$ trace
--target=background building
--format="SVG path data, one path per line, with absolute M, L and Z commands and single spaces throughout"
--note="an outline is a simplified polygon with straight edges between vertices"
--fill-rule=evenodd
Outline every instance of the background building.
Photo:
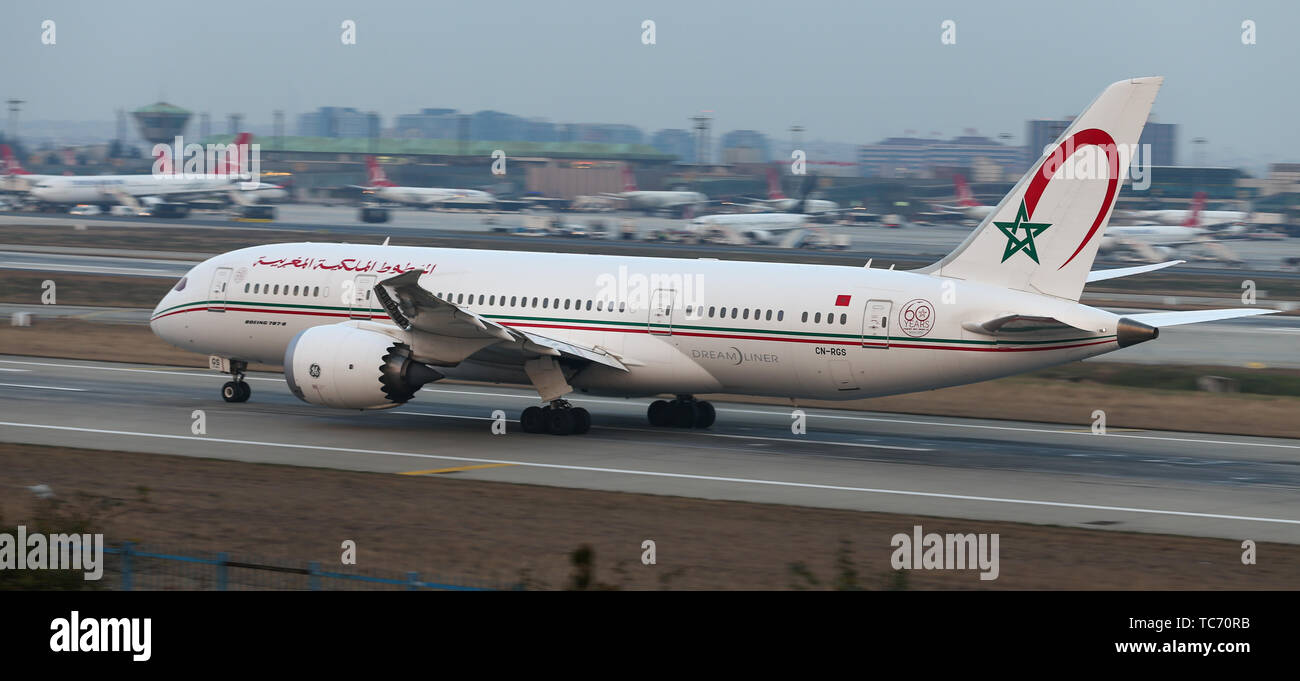
M 752 130 L 736 130 L 723 134 L 719 142 L 721 150 L 721 159 L 723 164 L 752 163 L 764 163 L 771 160 L 770 144 L 766 135 Z
M 683 129 L 661 129 L 651 137 L 650 145 L 660 152 L 675 156 L 681 161 L 690 161 L 694 154 L 694 137 L 692 133 Z
M 1003 144 L 987 137 L 975 135 L 965 135 L 946 140 L 929 138 L 901 137 L 889 138 L 873 145 L 864 145 L 859 148 L 858 162 L 861 175 L 865 177 L 895 178 L 929 176 L 938 167 L 962 167 L 978 169 L 983 175 L 996 177 L 985 177 L 980 181 L 1000 181 L 1005 174 L 1022 174 L 1027 166 L 1024 149 Z
M 379 122 L 377 114 L 360 112 L 352 107 L 321 107 L 315 112 L 300 114 L 298 124 L 298 135 L 306 137 L 347 138 L 364 138 L 377 136 Z
M 137 124 L 141 137 L 148 142 L 155 144 L 164 143 L 169 144 L 173 143 L 175 137 L 182 135 L 191 115 L 190 111 L 184 109 L 165 102 L 160 102 L 136 109 L 132 114 Z
M 1151 158 L 1142 160 L 1143 165 L 1160 166 L 1176 166 L 1176 147 L 1177 125 L 1148 121 L 1139 140 L 1140 145 L 1150 145 Z M 1029 120 L 1026 125 L 1027 155 L 1026 166 L 1041 156 L 1047 146 L 1055 142 L 1071 123 L 1073 119 L 1057 120 L 1039 120 Z

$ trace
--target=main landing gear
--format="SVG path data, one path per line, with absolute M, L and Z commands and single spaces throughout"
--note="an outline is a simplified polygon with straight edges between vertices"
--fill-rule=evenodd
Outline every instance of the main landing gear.
M 247 367 L 247 362 L 238 360 L 230 360 L 230 372 L 234 380 L 225 383 L 222 387 L 222 397 L 226 402 L 239 403 L 245 402 L 251 397 L 251 389 L 244 379 L 244 373 Z
M 697 400 L 692 395 L 679 395 L 673 401 L 657 400 L 650 405 L 647 412 L 648 419 L 651 425 L 658 427 L 699 428 L 708 428 L 715 422 L 716 411 L 710 402 Z
M 520 419 L 523 430 L 528 433 L 549 433 L 555 435 L 584 434 L 591 428 L 591 414 L 584 408 L 574 407 L 564 399 L 558 399 L 543 407 L 528 407 L 523 411 Z

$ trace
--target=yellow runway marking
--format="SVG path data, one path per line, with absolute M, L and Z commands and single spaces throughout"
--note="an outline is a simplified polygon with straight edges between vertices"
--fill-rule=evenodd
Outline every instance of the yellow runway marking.
M 472 470 L 511 466 L 517 464 L 499 463 L 487 464 L 471 465 L 456 467 L 436 469 L 401 472 L 400 475 L 423 475 L 452 473 Z

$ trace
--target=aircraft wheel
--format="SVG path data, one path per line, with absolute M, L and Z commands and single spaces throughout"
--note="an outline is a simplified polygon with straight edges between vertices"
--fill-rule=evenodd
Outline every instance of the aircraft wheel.
M 649 407 L 647 413 L 648 420 L 652 426 L 660 427 L 669 426 L 671 418 L 671 407 L 670 403 L 664 400 L 655 400 Z
M 537 406 L 533 406 L 525 409 L 522 413 L 520 419 L 522 429 L 527 433 L 539 433 L 546 432 L 547 428 L 547 422 L 546 415 L 543 409 Z
M 562 409 L 551 409 L 547 415 L 547 429 L 550 434 L 555 435 L 567 435 L 575 433 L 576 420 L 572 409 Z
M 589 411 L 584 408 L 575 408 L 572 410 L 575 422 L 573 434 L 585 434 L 590 430 L 591 424 L 591 416 Z
M 695 402 L 695 411 L 694 428 L 701 429 L 705 429 L 711 427 L 715 421 L 716 417 L 716 410 L 710 402 L 704 401 Z
M 696 411 L 694 402 L 675 400 L 671 405 L 670 417 L 672 426 L 680 428 L 692 428 L 696 420 Z
M 244 383 L 240 382 L 230 381 L 222 385 L 222 397 L 227 402 L 234 403 L 243 402 L 247 400 L 251 394 L 251 390 Z

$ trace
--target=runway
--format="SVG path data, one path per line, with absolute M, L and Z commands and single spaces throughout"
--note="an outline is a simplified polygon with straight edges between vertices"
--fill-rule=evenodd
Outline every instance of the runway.
M 412 403 L 384 412 L 337 412 L 301 403 L 290 395 L 279 375 L 252 375 L 253 400 L 241 405 L 222 403 L 217 390 L 226 377 L 203 370 L 7 356 L 0 361 L 0 441 L 174 454 L 276 464 L 420 475 L 446 475 L 507 482 L 937 516 L 1300 543 L 1300 440 L 1145 431 L 1092 434 L 1086 424 L 1060 425 L 808 409 L 806 435 L 791 434 L 791 407 L 718 403 L 718 423 L 707 432 L 649 428 L 643 419 L 647 401 L 575 396 L 574 403 L 592 410 L 595 426 L 587 436 L 523 435 L 515 421 L 521 409 L 537 402 L 535 394 L 504 387 L 436 384 L 423 390 Z M 500 410 L 509 418 L 506 435 L 492 435 L 493 412 Z M 204 432 L 193 432 L 196 417 L 203 420 Z

